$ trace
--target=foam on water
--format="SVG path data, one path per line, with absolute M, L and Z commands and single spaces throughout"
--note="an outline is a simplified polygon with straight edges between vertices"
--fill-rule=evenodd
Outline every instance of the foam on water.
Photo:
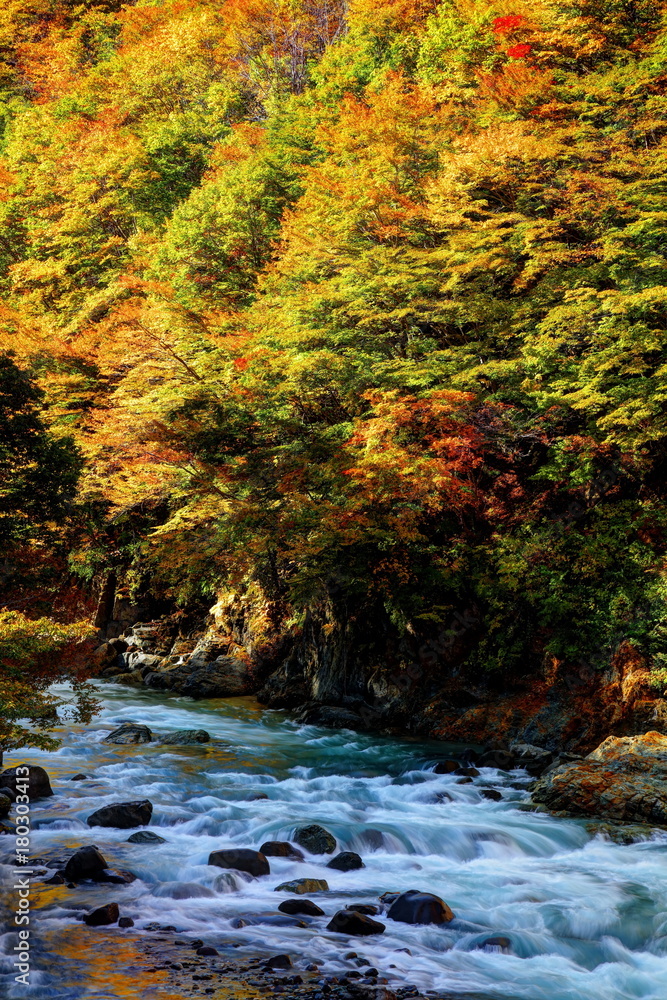
M 35 882 L 35 898 L 45 895 L 32 932 L 43 952 L 30 996 L 115 996 L 97 982 L 94 993 L 75 985 L 82 970 L 61 964 L 54 978 L 47 953 L 65 940 L 83 909 L 115 898 L 136 924 L 133 934 L 155 921 L 214 944 L 237 943 L 236 955 L 290 953 L 295 963 L 318 962 L 330 974 L 350 967 L 343 957 L 352 947 L 398 984 L 506 1000 L 665 1000 L 667 996 L 667 836 L 627 847 L 589 836 L 582 823 L 521 811 L 526 775 L 485 769 L 472 784 L 458 784 L 456 775 L 435 775 L 430 767 L 447 753 L 444 747 L 298 726 L 279 713 L 262 711 L 246 700 L 196 702 L 101 684 L 106 707 L 91 727 L 71 729 L 55 755 L 30 751 L 25 758 L 44 765 L 56 781 L 57 795 L 33 804 L 32 856 L 67 858 L 78 845 L 96 843 L 112 866 L 133 871 L 139 878 L 129 886 L 87 886 L 50 895 Z M 327 921 L 306 918 L 307 928 L 266 924 L 233 927 L 236 920 L 274 913 L 284 895 L 273 892 L 278 883 L 299 877 L 327 878 L 331 892 L 314 897 L 330 915 L 349 902 L 374 902 L 381 893 L 416 888 L 442 895 L 457 917 L 446 926 L 410 926 L 387 920 L 383 936 L 350 939 L 324 930 Z M 210 851 L 231 846 L 257 848 L 264 840 L 290 840 L 296 826 L 320 822 L 336 836 L 341 850 L 357 850 L 367 867 L 347 874 L 323 868 L 329 858 L 308 857 L 304 864 L 271 857 L 271 876 L 213 888 L 222 870 L 206 865 Z M 127 844 L 130 831 L 87 827 L 86 820 L 92 811 L 108 803 L 146 797 L 155 804 L 151 828 L 167 839 L 163 845 Z M 159 744 L 122 747 L 100 742 L 114 726 L 127 720 L 148 725 L 156 734 L 203 727 L 214 737 L 210 746 L 160 748 Z M 493 786 L 503 791 L 500 803 L 483 798 L 480 789 Z M 57 780 L 81 771 L 93 780 L 71 783 Z M 484 945 L 488 937 L 509 939 L 510 949 Z M 181 884 L 193 883 L 214 893 L 201 896 Z M 269 798 L 250 801 L 250 795 L 261 792 Z

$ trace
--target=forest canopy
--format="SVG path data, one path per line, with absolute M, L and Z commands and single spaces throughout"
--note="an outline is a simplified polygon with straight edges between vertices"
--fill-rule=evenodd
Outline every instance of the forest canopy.
M 295 618 L 325 600 L 379 603 L 397 627 L 419 633 L 447 623 L 456 607 L 474 607 L 483 627 L 469 665 L 504 671 L 543 655 L 603 657 L 623 638 L 632 638 L 659 669 L 667 660 L 665 562 L 667 427 L 667 6 L 645 0 L 231 0 L 98 1 L 5 0 L 0 15 L 0 345 L 37 416 L 45 469 L 63 455 L 50 514 L 31 498 L 37 521 L 59 521 L 50 538 L 15 539 L 21 562 L 44 565 L 46 546 L 83 582 L 108 568 L 180 604 L 254 586 Z

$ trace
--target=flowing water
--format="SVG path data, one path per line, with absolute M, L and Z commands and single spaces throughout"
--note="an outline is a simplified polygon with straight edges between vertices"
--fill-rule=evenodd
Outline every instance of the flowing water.
M 149 995 L 131 984 L 132 940 L 155 933 L 147 925 L 171 925 L 182 938 L 199 938 L 222 949 L 233 946 L 237 957 L 290 953 L 297 971 L 313 961 L 331 975 L 352 967 L 344 957 L 350 948 L 361 953 L 395 986 L 413 984 L 421 990 L 497 1000 L 659 1000 L 667 999 L 667 835 L 627 846 L 589 835 L 584 824 L 520 810 L 527 797 L 525 772 L 486 769 L 471 783 L 433 772 L 434 763 L 448 756 L 448 747 L 298 725 L 279 712 L 261 710 L 249 699 L 203 702 L 102 684 L 103 710 L 90 726 L 68 728 L 62 748 L 52 755 L 31 751 L 10 757 L 44 765 L 51 775 L 57 795 L 32 804 L 32 856 L 65 859 L 80 845 L 96 843 L 112 867 L 130 870 L 139 878 L 129 885 L 64 887 L 34 885 L 32 934 L 36 955 L 30 990 L 6 981 L 9 996 L 124 998 Z M 325 930 L 328 919 L 307 918 L 308 927 L 255 924 L 234 928 L 235 920 L 274 913 L 285 895 L 273 892 L 278 883 L 297 877 L 327 878 L 330 892 L 312 897 L 330 915 L 349 902 L 374 902 L 384 892 L 419 888 L 442 896 L 457 918 L 446 926 L 411 926 L 387 920 L 384 935 L 351 939 Z M 340 848 L 360 852 L 366 868 L 346 873 L 323 869 L 328 857 L 308 858 L 305 864 L 271 857 L 271 875 L 248 882 L 239 880 L 233 892 L 213 888 L 221 870 L 207 866 L 209 851 L 230 846 L 257 848 L 266 840 L 289 840 L 296 826 L 319 822 L 337 837 Z M 128 844 L 129 831 L 87 827 L 86 816 L 103 804 L 148 797 L 155 806 L 150 828 L 166 839 L 163 845 Z M 123 747 L 100 742 L 122 721 L 142 722 L 158 734 L 203 727 L 213 736 L 211 744 L 189 747 L 146 745 Z M 136 924 L 131 930 L 86 928 L 77 918 L 86 909 L 113 899 Z M 178 882 L 203 886 L 212 893 L 178 900 Z M 480 794 L 483 787 L 500 789 L 503 801 L 490 801 Z M 489 938 L 507 938 L 511 947 L 485 943 Z M 88 781 L 66 781 L 78 771 L 89 775 Z

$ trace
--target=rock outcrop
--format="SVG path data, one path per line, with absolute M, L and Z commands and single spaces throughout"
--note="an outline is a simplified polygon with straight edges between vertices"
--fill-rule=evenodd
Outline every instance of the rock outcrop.
M 626 737 L 610 737 L 584 759 L 558 765 L 547 771 L 538 782 L 533 791 L 533 801 L 553 812 L 578 816 L 599 817 L 615 821 L 653 824 L 667 827 L 667 736 L 651 731 L 642 736 Z

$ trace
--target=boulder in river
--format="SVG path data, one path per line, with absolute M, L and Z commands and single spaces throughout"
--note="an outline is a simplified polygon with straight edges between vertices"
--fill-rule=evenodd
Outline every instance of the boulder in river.
M 208 864 L 223 868 L 246 872 L 256 877 L 270 874 L 270 865 L 264 854 L 256 850 L 232 848 L 215 851 L 209 855 Z
M 282 912 L 291 915 L 297 915 L 302 914 L 310 916 L 323 916 L 324 912 L 319 906 L 308 899 L 289 899 L 282 902 L 277 908 Z
M 127 842 L 135 844 L 160 844 L 168 842 L 165 839 L 151 831 L 137 831 L 128 838 Z
M 202 663 L 195 650 L 189 662 L 178 666 L 169 672 L 170 687 L 177 692 L 199 699 L 204 698 L 225 698 L 246 695 L 257 689 L 251 664 L 243 659 L 223 655 L 210 662 Z
M 153 741 L 153 736 L 151 731 L 147 726 L 128 722 L 123 724 L 104 738 L 103 742 L 121 745 L 133 745 L 147 743 Z
M 261 853 L 268 857 L 280 857 L 297 861 L 304 861 L 305 857 L 301 851 L 290 843 L 285 841 L 269 841 L 261 845 L 259 849 Z
M 217 876 L 214 881 L 213 886 L 216 892 L 225 894 L 239 891 L 243 885 L 253 880 L 253 876 L 246 872 L 236 870 L 225 872 Z
M 177 732 L 161 737 L 159 741 L 161 744 L 174 745 L 195 745 L 209 742 L 211 738 L 207 731 L 201 729 L 199 730 L 187 730 Z
M 513 742 L 510 747 L 511 752 L 514 754 L 515 766 L 526 769 L 529 774 L 534 777 L 539 777 L 554 760 L 554 755 L 549 751 L 531 744 L 519 742 Z
M 437 763 L 434 769 L 434 773 L 439 774 L 452 774 L 456 772 L 461 765 L 455 760 L 450 759 Z
M 53 792 L 47 772 L 39 765 L 27 765 L 28 775 L 25 774 L 25 766 L 5 769 L 0 774 L 0 792 L 4 788 L 8 788 L 15 794 L 27 794 L 31 801 L 40 798 L 52 796 Z M 25 793 L 21 790 L 26 787 Z M 21 788 L 16 790 L 18 784 Z
M 289 892 L 300 895 L 304 895 L 318 892 L 329 891 L 328 883 L 324 879 L 304 878 L 300 878 L 283 883 L 276 887 L 274 891 Z
M 69 858 L 64 870 L 65 878 L 71 881 L 78 881 L 82 879 L 96 879 L 102 872 L 108 868 L 108 862 L 93 844 L 79 849 Z
M 365 867 L 363 860 L 357 853 L 346 851 L 338 854 L 329 862 L 326 867 L 344 872 L 360 869 Z
M 635 822 L 661 825 L 667 827 L 667 736 L 654 731 L 634 737 L 610 737 L 585 758 L 551 768 L 539 779 L 533 791 L 533 801 L 544 806 L 551 811 L 573 815 L 600 816 L 616 821 Z
M 292 968 L 292 962 L 290 956 L 285 954 L 273 956 L 264 962 L 263 967 L 266 971 L 280 969 L 284 970 Z
M 371 916 L 375 916 L 380 912 L 380 908 L 373 904 L 349 904 L 346 908 L 353 911 Z
M 12 805 L 12 799 L 5 795 L 0 792 L 0 818 L 4 818 L 8 816 Z
M 400 894 L 390 907 L 387 917 L 396 921 L 411 924 L 440 924 L 450 922 L 455 916 L 450 908 L 441 898 L 436 895 L 415 890 L 409 890 Z
M 148 799 L 128 802 L 115 803 L 102 807 L 90 815 L 87 820 L 89 826 L 113 827 L 122 829 L 126 829 L 134 827 L 148 825 L 152 816 L 153 806 Z
M 121 928 L 129 928 L 134 926 L 134 920 L 130 917 L 120 917 L 118 921 L 118 926 Z
M 336 840 L 332 834 L 321 826 L 316 824 L 313 824 L 305 827 L 301 827 L 296 830 L 293 838 L 300 847 L 302 847 L 310 853 L 315 855 L 322 854 L 332 854 L 336 848 Z
M 166 898 L 178 900 L 194 898 L 215 898 L 215 893 L 207 887 L 197 883 L 176 881 L 164 883 L 153 890 L 153 895 L 159 898 Z
M 327 926 L 327 930 L 350 935 L 361 936 L 380 934 L 385 931 L 385 925 L 369 916 L 353 910 L 345 909 L 337 912 Z
M 113 902 L 97 908 L 84 916 L 84 922 L 89 926 L 101 926 L 115 924 L 119 918 L 119 907 L 117 903 Z
M 71 777 L 70 780 L 74 781 L 87 780 L 88 776 L 82 773 L 78 773 Z

